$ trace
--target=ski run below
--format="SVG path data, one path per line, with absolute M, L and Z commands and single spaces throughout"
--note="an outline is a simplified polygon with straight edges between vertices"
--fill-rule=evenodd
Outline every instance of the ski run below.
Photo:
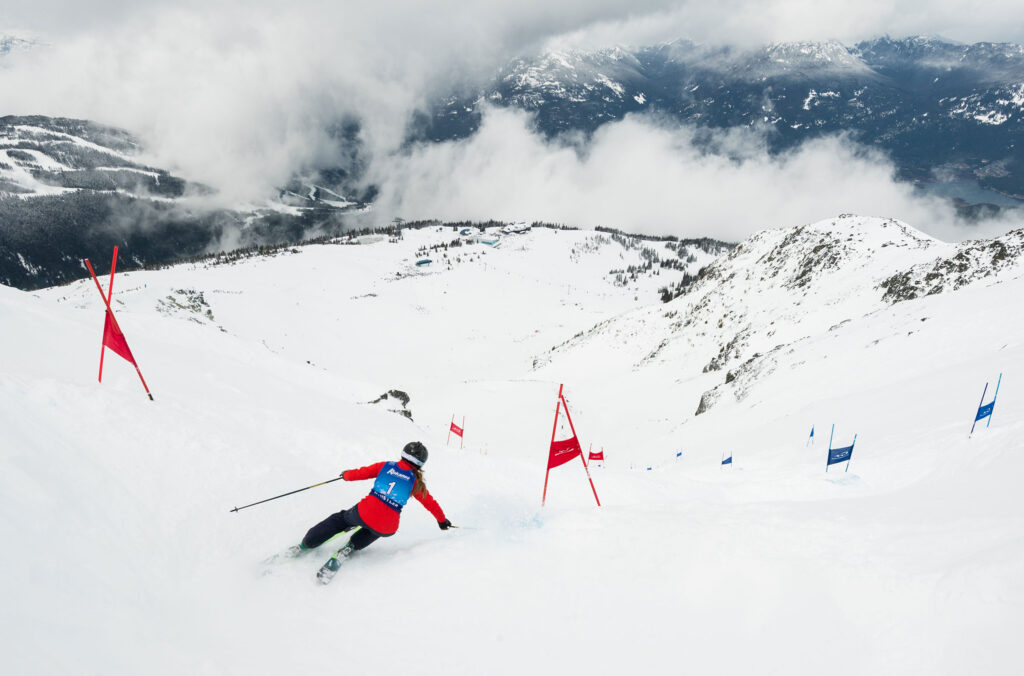
M 672 673 L 845 674 L 1019 674 L 1019 636 L 1024 616 L 1024 503 L 1021 499 L 1024 359 L 1024 265 L 1018 263 L 959 288 L 893 304 L 882 301 L 882 280 L 956 250 L 890 220 L 853 218 L 761 234 L 714 262 L 715 273 L 669 304 L 659 303 L 657 290 L 682 276 L 669 270 L 618 286 L 608 271 L 642 263 L 637 253 L 596 232 L 538 229 L 485 244 L 429 250 L 459 235 L 429 227 L 368 246 L 309 245 L 223 265 L 202 264 L 116 275 L 113 307 L 156 400 L 148 402 L 132 366 L 107 351 L 103 384 L 96 382 L 104 306 L 91 279 L 31 294 L 0 286 L 0 503 L 3 674 L 370 674 L 386 667 L 423 674 Z M 306 556 L 267 565 L 263 560 L 297 542 L 310 526 L 365 496 L 371 483 L 337 482 L 234 513 L 231 508 L 336 477 L 342 470 L 397 458 L 402 445 L 418 438 L 428 446 L 427 485 L 457 528 L 443 532 L 415 500 L 405 508 L 400 531 L 348 559 L 328 588 L 315 583 L 315 571 L 338 547 L 335 540 Z M 590 469 L 603 506 L 597 508 L 578 460 L 551 471 L 546 507 L 540 505 L 557 392 L 562 382 L 583 448 L 604 449 L 607 465 Z M 768 254 L 785 241 L 801 257 L 834 232 L 835 269 L 791 270 Z M 1000 372 L 1004 375 L 991 426 L 968 433 L 986 381 L 990 401 Z M 850 465 L 824 466 L 831 425 L 837 447 L 857 439 Z M 452 414 L 466 428 L 465 448 L 445 445 Z M 702 368 L 738 335 L 721 369 Z M 409 394 L 407 407 L 393 396 L 371 404 L 390 389 Z M 712 258 L 698 251 L 692 273 Z

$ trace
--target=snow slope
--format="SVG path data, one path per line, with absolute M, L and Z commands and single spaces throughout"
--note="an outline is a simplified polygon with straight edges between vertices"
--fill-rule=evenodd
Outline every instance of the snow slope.
M 1024 511 L 1018 496 L 1023 404 L 1016 385 L 1024 359 L 1023 320 L 1015 314 L 1024 285 L 1016 253 L 991 277 L 959 273 L 965 283 L 893 304 L 880 284 L 896 276 L 910 286 L 958 251 L 897 222 L 850 218 L 760 234 L 715 262 L 688 293 L 665 305 L 655 301 L 668 272 L 617 287 L 609 270 L 639 263 L 639 255 L 597 233 L 539 230 L 503 239 L 498 249 L 477 245 L 430 250 L 454 237 L 450 231 L 407 231 L 403 240 L 364 246 L 310 246 L 226 265 L 190 266 L 117 276 L 117 312 L 157 402 L 146 401 L 132 367 L 108 353 L 103 385 L 94 382 L 103 306 L 91 281 L 29 294 L 0 286 L 0 512 L 0 541 L 8 546 L 0 578 L 3 673 L 212 674 L 367 672 L 387 658 L 422 673 L 632 673 L 650 669 L 680 673 L 1014 673 L 1024 591 Z M 318 519 L 361 498 L 369 485 L 338 482 L 234 514 L 230 508 L 330 478 L 343 469 L 390 457 L 414 437 L 429 446 L 428 485 L 459 530 L 441 532 L 415 503 L 407 509 L 401 530 L 349 561 L 329 588 L 315 586 L 312 573 L 330 551 L 268 569 L 260 560 L 294 542 Z M 603 506 L 597 509 L 578 463 L 552 471 L 547 507 L 539 505 L 557 383 L 563 381 L 583 446 L 605 447 L 608 467 L 591 469 Z M 1005 374 L 991 428 L 966 436 L 983 384 Z M 859 435 L 849 471 L 824 470 L 824 438 L 834 422 L 838 444 Z M 444 448 L 451 413 L 466 417 L 466 449 Z M 369 404 L 391 388 L 408 392 L 412 421 L 393 412 L 394 400 Z M 705 393 L 718 390 L 706 412 L 694 414 Z M 735 465 L 718 465 L 729 450 Z

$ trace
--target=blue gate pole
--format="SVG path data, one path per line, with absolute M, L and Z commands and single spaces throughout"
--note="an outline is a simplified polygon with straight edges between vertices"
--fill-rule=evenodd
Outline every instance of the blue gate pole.
M 831 459 L 831 446 L 834 434 L 834 425 L 833 423 L 830 435 L 830 439 L 828 447 L 828 452 L 826 464 L 826 472 L 828 472 L 830 457 Z
M 843 472 L 848 472 L 849 465 L 851 460 L 852 460 L 852 452 L 855 446 L 856 441 L 857 437 L 856 433 L 852 444 L 851 445 L 850 455 L 848 459 L 848 462 L 846 468 Z
M 972 423 L 972 427 L 969 435 L 969 439 L 973 434 L 975 428 L 977 420 L 977 411 L 976 409 L 974 423 Z M 978 409 L 980 408 L 984 401 L 984 397 L 987 391 L 987 381 L 984 389 Z
M 994 414 L 994 408 L 998 394 L 999 387 L 1001 382 L 1001 372 L 997 382 L 997 387 L 995 391 L 994 398 L 992 404 L 993 408 L 988 417 L 988 421 L 987 422 L 986 427 L 987 429 L 990 425 L 992 417 Z

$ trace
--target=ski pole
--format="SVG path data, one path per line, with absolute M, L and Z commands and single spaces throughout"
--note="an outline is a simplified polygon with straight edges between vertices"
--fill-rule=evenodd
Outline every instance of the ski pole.
M 286 493 L 240 507 L 236 507 L 228 512 L 237 512 L 242 509 L 257 505 L 280 498 L 284 497 L 313 488 L 317 487 L 336 481 L 340 480 L 344 477 L 338 477 Z

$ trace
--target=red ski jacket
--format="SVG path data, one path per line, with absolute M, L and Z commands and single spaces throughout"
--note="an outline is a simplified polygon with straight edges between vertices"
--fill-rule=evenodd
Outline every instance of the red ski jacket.
M 384 536 L 394 534 L 398 529 L 400 517 L 400 511 L 396 510 L 374 495 L 369 494 L 357 504 L 358 514 L 369 528 Z M 440 523 L 444 522 L 446 518 L 439 504 L 426 490 L 418 491 L 419 481 L 412 490 L 412 497 L 416 498 L 434 517 Z M 387 462 L 379 462 L 372 465 L 356 469 L 345 470 L 342 474 L 342 478 L 347 481 L 353 481 L 375 479 Z M 396 464 L 403 470 L 410 471 L 415 468 L 409 463 L 403 459 Z

